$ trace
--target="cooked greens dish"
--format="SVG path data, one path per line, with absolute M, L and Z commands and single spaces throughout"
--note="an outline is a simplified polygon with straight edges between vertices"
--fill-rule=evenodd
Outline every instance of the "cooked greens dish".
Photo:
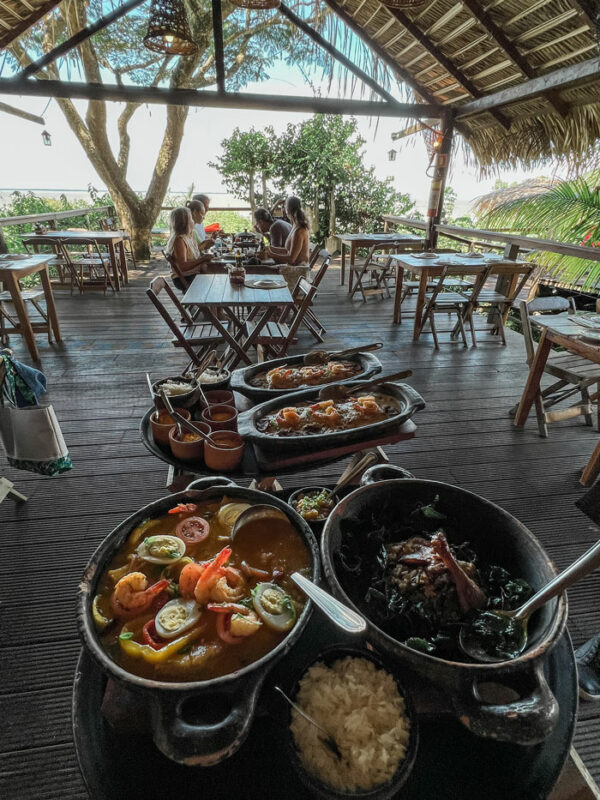
M 481 637 L 487 638 L 487 649 L 494 648 L 497 635 L 485 621 L 496 616 L 480 612 L 496 610 L 512 610 L 522 604 L 533 593 L 530 585 L 522 578 L 512 575 L 501 566 L 483 563 L 452 523 L 436 495 L 431 501 L 416 502 L 401 515 L 396 507 L 364 511 L 362 516 L 350 517 L 343 521 L 341 546 L 335 557 L 337 574 L 346 593 L 367 617 L 389 635 L 414 649 L 446 659 L 464 661 L 468 659 L 458 647 L 458 635 L 462 623 L 478 621 L 476 628 Z M 512 657 L 502 649 L 510 650 L 510 642 L 498 640 L 498 657 Z

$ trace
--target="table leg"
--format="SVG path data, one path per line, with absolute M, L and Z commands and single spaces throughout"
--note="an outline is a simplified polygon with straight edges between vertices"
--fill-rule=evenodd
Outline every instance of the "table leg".
M 47 264 L 45 265 L 43 270 L 41 270 L 40 275 L 42 285 L 44 292 L 48 317 L 56 342 L 61 342 L 61 336 L 60 327 L 53 296 Z
M 342 241 L 341 248 L 341 266 L 340 285 L 343 285 L 345 280 L 345 269 L 346 249 L 346 245 Z
M 128 269 L 127 264 L 127 258 L 123 239 L 118 244 L 119 249 L 120 263 L 121 275 L 125 284 L 129 283 Z
M 219 319 L 210 306 L 202 306 L 202 309 L 208 318 L 221 335 L 226 343 L 237 353 L 238 357 L 235 361 L 236 366 L 240 359 L 244 361 L 248 364 L 252 364 L 251 360 L 246 354 L 237 340 L 229 332 Z M 229 309 L 225 309 L 225 313 L 229 313 Z
M 262 314 L 259 315 L 256 319 L 255 326 L 251 334 L 249 335 L 244 344 L 244 349 L 247 351 L 253 346 L 259 337 L 261 331 L 272 317 L 276 315 L 277 308 L 268 306 L 264 309 Z
M 19 284 L 15 275 L 9 272 L 6 278 L 6 284 L 10 292 L 12 301 L 16 311 L 19 321 L 20 333 L 23 335 L 31 356 L 34 361 L 39 361 L 39 353 L 35 339 L 34 333 L 30 322 L 25 304 L 22 298 Z
M 600 473 L 600 440 L 594 450 L 592 456 L 583 470 L 579 481 L 582 486 L 587 487 L 592 485 Z
M 403 286 L 404 269 L 400 264 L 396 263 L 395 267 L 396 269 L 396 285 L 394 303 L 394 309 L 393 320 L 394 324 L 401 324 L 401 298 Z
M 545 329 L 542 334 L 534 359 L 532 362 L 526 384 L 515 416 L 514 423 L 515 427 L 522 427 L 524 426 L 535 399 L 540 390 L 540 383 L 551 348 L 551 342 L 547 336 L 547 330 Z
M 353 240 L 350 245 L 349 275 L 348 276 L 348 292 L 351 293 L 352 291 L 352 284 L 353 268 L 355 264 L 356 246 L 355 242 Z
M 414 328 L 413 331 L 413 340 L 418 341 L 423 324 L 422 315 L 426 297 L 426 292 L 429 274 L 427 270 L 423 269 L 421 272 L 416 304 Z
M 117 261 L 115 246 L 113 242 L 109 241 L 107 245 L 113 273 L 113 279 L 115 291 L 120 291 L 120 286 L 119 269 Z

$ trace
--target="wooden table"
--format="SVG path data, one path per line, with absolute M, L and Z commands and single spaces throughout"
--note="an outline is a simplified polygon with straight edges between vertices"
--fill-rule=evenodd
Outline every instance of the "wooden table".
M 293 306 L 293 300 L 288 287 L 271 290 L 258 289 L 231 283 L 227 274 L 203 274 L 195 276 L 191 285 L 182 299 L 183 306 L 201 310 L 219 332 L 233 353 L 233 358 L 226 363 L 231 370 L 241 361 L 251 365 L 252 359 L 247 355 L 250 348 L 254 346 L 264 326 L 271 320 L 278 310 Z M 254 327 L 250 334 L 246 335 L 246 327 L 237 312 L 244 307 L 251 307 L 255 313 L 252 320 Z M 273 280 L 273 274 L 252 276 L 253 280 Z M 215 312 L 220 308 L 229 324 L 229 330 Z
M 34 334 L 38 332 L 48 333 L 50 326 L 57 342 L 61 341 L 60 328 L 55 306 L 48 270 L 48 263 L 54 258 L 53 254 L 39 255 L 32 255 L 25 259 L 11 260 L 9 254 L 0 258 L 0 280 L 10 292 L 12 301 L 19 321 L 19 327 L 12 330 L 23 335 L 32 359 L 39 362 L 39 353 Z M 19 280 L 34 273 L 39 273 L 45 297 L 49 323 L 43 322 L 31 324 L 26 305 L 22 297 Z
M 470 268 L 479 266 L 483 269 L 491 263 L 508 261 L 504 256 L 496 254 L 483 254 L 475 258 L 460 253 L 450 254 L 440 253 L 436 259 L 424 259 L 418 254 L 398 253 L 389 255 L 397 270 L 393 322 L 400 325 L 401 317 L 400 311 L 402 287 L 405 270 L 419 275 L 419 284 L 414 322 L 413 340 L 416 341 L 419 337 L 423 324 L 423 313 L 428 282 L 430 278 L 438 276 L 445 265 Z
M 356 234 L 343 234 L 339 236 L 341 243 L 341 268 L 340 285 L 344 285 L 345 277 L 346 247 L 350 249 L 350 267 L 354 266 L 356 251 L 362 247 L 371 247 L 379 242 L 393 240 L 394 243 L 403 244 L 424 245 L 425 239 L 414 234 L 406 233 L 358 233 Z
M 83 241 L 92 239 L 101 247 L 107 248 L 113 274 L 114 289 L 119 292 L 121 276 L 125 284 L 129 282 L 126 253 L 124 243 L 128 235 L 121 231 L 64 231 L 49 231 L 43 234 L 27 235 L 22 237 L 23 243 L 32 245 L 35 249 L 39 241 L 50 239 L 65 242 L 71 244 L 77 244 Z M 118 248 L 119 258 L 116 257 Z
M 531 323 L 543 331 L 532 363 L 524 390 L 515 416 L 514 425 L 518 427 L 524 427 L 532 406 L 536 402 L 540 392 L 540 384 L 552 345 L 557 345 L 574 354 L 583 357 L 596 364 L 600 364 L 600 328 L 596 329 L 598 340 L 597 344 L 581 339 L 587 334 L 595 334 L 576 322 L 577 316 L 569 313 L 550 316 L 530 316 Z M 582 473 L 580 483 L 584 486 L 590 486 L 600 474 L 600 440 Z

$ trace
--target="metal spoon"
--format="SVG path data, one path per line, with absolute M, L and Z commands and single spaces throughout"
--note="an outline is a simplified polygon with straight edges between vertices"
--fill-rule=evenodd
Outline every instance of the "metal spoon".
M 305 720 L 317 728 L 323 734 L 323 744 L 339 759 L 343 758 L 335 740 L 330 734 L 287 695 L 279 686 L 274 685 L 274 689 L 282 695 L 290 706 L 296 710 Z
M 182 438 L 182 427 L 191 432 L 200 436 L 205 440 L 214 445 L 215 444 L 210 435 L 205 434 L 202 430 L 198 428 L 192 423 L 187 420 L 174 409 L 166 393 L 161 388 L 160 395 L 169 413 L 176 424 L 178 437 Z
M 374 343 L 356 347 L 340 351 L 329 352 L 322 350 L 317 350 L 311 351 L 304 355 L 303 360 L 303 364 L 310 366 L 317 366 L 326 363 L 330 358 L 334 357 L 338 358 L 357 354 L 363 352 L 367 352 L 381 349 L 383 345 L 382 341 Z
M 250 523 L 258 520 L 277 519 L 289 522 L 289 519 L 285 513 L 274 506 L 267 504 L 258 504 L 249 507 L 242 512 L 236 520 L 231 531 L 231 537 L 232 541 L 242 528 Z
M 367 624 L 363 617 L 343 604 L 298 572 L 293 572 L 290 577 L 302 590 L 327 616 L 333 623 L 348 633 L 355 634 L 363 634 L 367 628 Z
M 567 568 L 538 591 L 525 603 L 516 610 L 508 611 L 487 611 L 482 613 L 491 614 L 498 617 L 512 619 L 520 623 L 521 629 L 518 642 L 513 653 L 508 656 L 508 660 L 518 657 L 524 650 L 527 644 L 527 623 L 531 615 L 551 599 L 557 596 L 600 565 L 600 540 Z M 490 654 L 484 649 L 471 630 L 471 624 L 465 624 L 461 626 L 459 637 L 459 644 L 464 653 L 477 661 L 491 663 L 507 660 L 507 657 L 498 657 Z
M 155 400 L 155 395 L 152 382 L 150 376 L 148 372 L 146 372 L 146 378 L 149 389 L 152 398 L 153 404 Z
M 385 376 L 380 376 L 366 383 L 349 385 L 345 384 L 334 384 L 325 386 L 320 389 L 318 395 L 319 400 L 342 400 L 358 391 L 362 392 L 385 383 L 399 380 L 412 376 L 412 370 L 407 370 Z
M 202 374 L 215 358 L 216 356 L 216 350 L 213 349 L 202 359 L 194 375 L 195 380 L 199 380 L 199 379 Z

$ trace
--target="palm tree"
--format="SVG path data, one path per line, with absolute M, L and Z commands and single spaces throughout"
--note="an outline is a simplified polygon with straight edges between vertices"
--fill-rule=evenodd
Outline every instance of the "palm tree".
M 541 237 L 586 247 L 600 247 L 600 167 L 586 174 L 569 180 L 539 179 L 503 189 L 480 198 L 478 202 L 479 213 L 483 213 L 480 221 L 485 227 Z M 600 284 L 600 262 L 587 260 L 583 257 L 566 256 L 548 252 L 535 253 L 535 261 L 545 268 L 545 273 L 564 283 L 584 289 L 596 289 Z

